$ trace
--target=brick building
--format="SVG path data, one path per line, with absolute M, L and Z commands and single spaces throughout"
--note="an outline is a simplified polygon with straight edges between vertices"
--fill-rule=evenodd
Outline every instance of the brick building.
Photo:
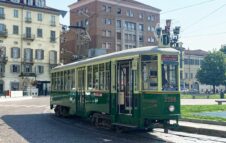
M 85 43 L 79 39 L 80 34 L 81 30 L 76 30 L 77 35 L 75 40 L 76 46 L 75 44 L 76 49 L 84 49 L 79 52 L 81 53 L 74 53 L 77 55 L 81 55 L 88 56 L 88 52 L 90 57 L 95 56 L 99 52 L 105 49 L 108 53 L 111 52 L 118 51 L 126 49 L 139 47 L 143 46 L 156 45 L 156 40 L 154 35 L 154 31 L 156 24 L 160 22 L 160 10 L 151 6 L 132 0 L 80 0 L 74 3 L 69 6 L 70 10 L 70 25 L 86 27 L 89 34 L 92 40 Z M 65 49 L 68 47 L 64 47 Z M 80 52 L 82 51 L 85 53 Z M 89 51 L 92 50 L 92 52 Z

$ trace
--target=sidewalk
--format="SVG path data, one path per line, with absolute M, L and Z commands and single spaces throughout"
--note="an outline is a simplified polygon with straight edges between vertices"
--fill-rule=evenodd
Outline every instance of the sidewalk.
M 7 102 L 16 101 L 27 100 L 32 99 L 32 96 L 28 96 L 18 97 L 13 97 L 5 96 L 7 97 L 3 96 L 0 96 L 0 102 Z
M 205 135 L 214 136 L 226 138 L 226 123 L 223 125 L 217 125 L 209 124 L 199 123 L 183 121 L 179 121 L 179 127 L 171 130 L 178 131 L 182 131 L 184 132 L 200 134 Z

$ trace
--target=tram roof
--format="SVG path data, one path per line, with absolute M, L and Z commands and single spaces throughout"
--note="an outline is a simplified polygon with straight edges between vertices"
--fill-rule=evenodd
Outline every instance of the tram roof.
M 99 56 L 92 58 L 87 59 L 79 61 L 78 61 L 64 65 L 56 66 L 58 67 L 53 68 L 53 70 L 62 69 L 60 68 L 65 68 L 73 66 L 77 66 L 88 63 L 93 62 L 97 62 L 103 60 L 107 60 L 112 58 L 116 58 L 126 56 L 140 55 L 145 54 L 153 54 L 157 53 L 164 54 L 177 54 L 180 52 L 175 49 L 171 48 L 160 48 L 157 46 L 149 46 L 145 47 L 142 47 L 130 49 L 125 50 L 117 52 L 115 52 Z

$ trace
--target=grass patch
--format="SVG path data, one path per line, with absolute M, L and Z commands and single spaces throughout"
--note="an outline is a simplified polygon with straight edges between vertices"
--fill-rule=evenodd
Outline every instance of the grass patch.
M 181 97 L 181 99 L 193 99 L 193 95 L 195 98 L 196 99 L 220 99 L 220 95 L 218 94 L 209 94 L 211 95 L 203 94 L 194 94 L 196 95 L 188 94 L 183 94 L 182 92 Z
M 216 121 L 221 121 L 226 122 L 226 118 L 214 117 L 208 116 L 204 116 L 198 115 L 195 113 L 210 112 L 215 112 L 222 111 L 226 111 L 226 105 L 183 105 L 185 106 L 181 106 L 181 112 L 182 118 L 193 119 L 203 120 Z

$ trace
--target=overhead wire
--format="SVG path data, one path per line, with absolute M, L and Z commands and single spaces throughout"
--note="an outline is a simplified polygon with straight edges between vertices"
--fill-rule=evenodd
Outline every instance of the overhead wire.
M 215 1 L 216 0 L 208 0 L 198 3 L 186 6 L 179 8 L 174 9 L 163 12 L 160 14 L 164 14 L 173 12 L 185 9 L 197 6 L 208 3 Z

